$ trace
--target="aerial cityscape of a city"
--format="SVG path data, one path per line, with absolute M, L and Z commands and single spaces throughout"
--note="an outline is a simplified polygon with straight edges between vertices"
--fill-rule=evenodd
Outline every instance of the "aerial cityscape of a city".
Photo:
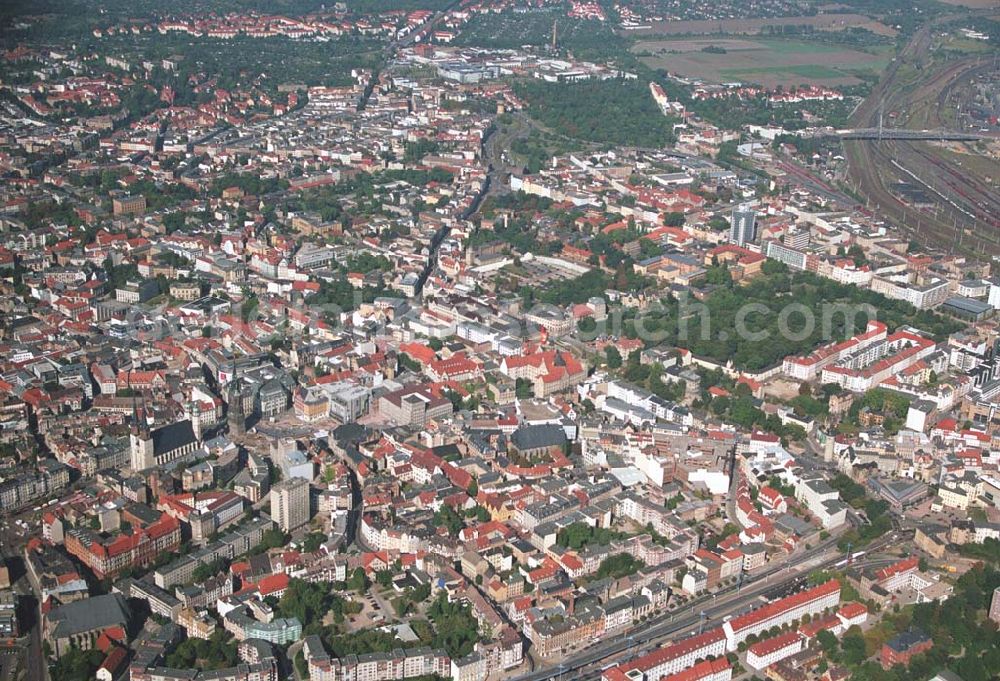
M 1000 0 L 3 0 L 0 4 L 0 681 L 1000 681 Z

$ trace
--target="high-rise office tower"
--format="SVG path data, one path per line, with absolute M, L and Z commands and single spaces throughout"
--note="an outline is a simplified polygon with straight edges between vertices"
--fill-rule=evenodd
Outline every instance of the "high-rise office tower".
M 730 241 L 741 246 L 755 241 L 756 237 L 756 214 L 749 204 L 740 204 L 733 212 L 731 220 Z

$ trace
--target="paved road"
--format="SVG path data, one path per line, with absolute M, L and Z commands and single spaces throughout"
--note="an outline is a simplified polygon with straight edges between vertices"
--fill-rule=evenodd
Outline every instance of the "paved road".
M 19 657 L 26 674 L 26 681 L 47 681 L 48 672 L 42 650 L 39 603 L 27 576 L 24 560 L 18 553 L 23 542 L 19 541 L 7 543 L 0 542 L 0 557 L 9 569 L 13 590 L 17 598 L 17 610 L 22 637 L 14 648 L 3 650 L 0 659 L 0 681 L 11 681 L 14 677 L 10 676 L 18 666 Z
M 294 662 L 296 656 L 303 646 L 304 641 L 300 639 L 290 645 L 287 651 L 286 656 L 292 669 L 293 676 L 295 681 L 303 681 L 302 677 Z
M 738 521 L 736 511 L 736 503 L 737 493 L 741 476 L 730 471 L 731 482 L 726 502 L 726 513 L 728 521 L 732 523 L 743 530 L 742 524 Z
M 40 620 L 40 613 L 37 599 L 31 596 L 29 606 L 34 611 L 35 621 L 29 633 L 27 653 L 27 681 L 48 681 L 48 670 L 42 648 Z

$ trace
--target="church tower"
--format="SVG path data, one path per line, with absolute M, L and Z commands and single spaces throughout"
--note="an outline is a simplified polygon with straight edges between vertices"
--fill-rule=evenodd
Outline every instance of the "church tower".
M 239 377 L 235 359 L 233 360 L 233 378 L 229 387 L 228 402 L 228 419 L 229 433 L 231 437 L 242 437 L 246 431 L 246 416 L 244 404 L 244 396 L 242 388 L 242 382 Z
M 130 463 L 133 471 L 142 471 L 155 466 L 154 442 L 145 415 L 145 409 L 140 413 L 133 396 L 132 423 L 130 434 Z

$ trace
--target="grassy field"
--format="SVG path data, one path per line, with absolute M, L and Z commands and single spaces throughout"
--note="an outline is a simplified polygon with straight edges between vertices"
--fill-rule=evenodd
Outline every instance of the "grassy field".
M 717 83 L 737 81 L 760 84 L 768 87 L 812 84 L 829 86 L 858 84 L 863 79 L 859 76 L 873 76 L 881 72 L 891 58 L 891 49 L 887 47 L 854 48 L 792 39 L 708 38 L 643 40 L 632 49 L 648 66 L 669 71 L 683 76 Z
M 967 7 L 974 9 L 988 9 L 997 7 L 996 0 L 940 0 L 946 4 Z
M 964 168 L 971 174 L 981 178 L 991 178 L 994 184 L 1000 183 L 1000 142 L 982 142 L 974 144 L 950 143 L 936 143 L 932 144 L 939 149 L 938 153 L 941 158 Z
M 935 40 L 935 49 L 962 54 L 990 54 L 996 49 L 987 41 L 967 38 L 956 32 L 940 37 Z

